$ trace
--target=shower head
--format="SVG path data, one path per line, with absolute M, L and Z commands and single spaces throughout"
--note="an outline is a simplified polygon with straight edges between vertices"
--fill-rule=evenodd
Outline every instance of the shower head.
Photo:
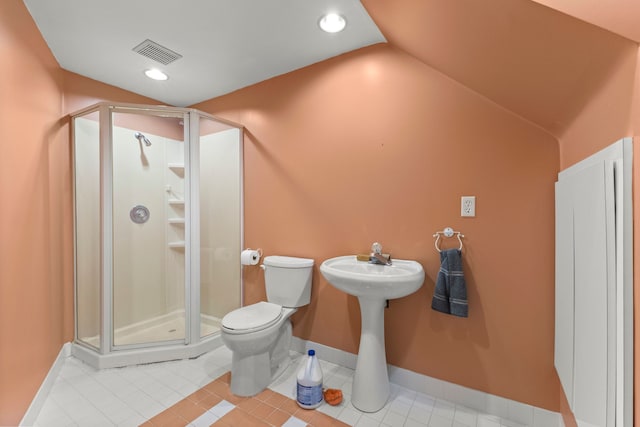
M 136 132 L 134 135 L 135 138 L 139 140 L 137 141 L 143 142 L 146 146 L 150 146 L 152 145 L 150 140 L 140 132 Z

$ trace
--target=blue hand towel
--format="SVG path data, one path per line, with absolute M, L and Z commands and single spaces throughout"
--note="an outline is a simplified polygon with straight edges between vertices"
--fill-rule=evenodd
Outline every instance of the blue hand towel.
M 434 310 L 461 317 L 468 317 L 468 307 L 466 285 L 462 266 L 461 251 L 457 249 L 450 249 L 440 251 L 441 265 L 437 278 L 435 290 L 431 306 Z

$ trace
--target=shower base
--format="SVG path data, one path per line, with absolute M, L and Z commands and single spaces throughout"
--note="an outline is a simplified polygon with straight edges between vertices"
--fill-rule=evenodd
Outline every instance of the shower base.
M 185 326 L 184 315 L 171 319 L 167 319 L 148 326 L 141 330 L 129 331 L 130 327 L 124 328 L 125 331 L 115 330 L 114 345 L 122 345 L 137 344 L 143 342 L 149 342 L 168 341 L 184 339 L 185 335 Z M 201 336 L 207 336 L 220 331 L 220 319 L 204 315 L 201 315 Z
M 114 336 L 114 346 L 157 342 L 162 341 L 182 340 L 185 336 L 185 324 L 184 311 L 181 310 L 116 329 Z M 219 332 L 221 320 L 212 316 L 205 315 L 201 315 L 201 336 L 206 336 L 214 333 Z M 87 338 L 81 338 L 81 340 L 94 347 L 99 347 L 100 336 L 94 336 Z
M 108 354 L 99 354 L 95 348 L 91 348 L 86 345 L 99 348 L 100 342 L 100 336 L 95 336 L 81 339 L 73 344 L 72 351 L 74 355 L 97 369 L 116 367 L 194 357 L 223 345 L 219 335 L 221 320 L 212 316 L 201 315 L 201 341 L 193 345 L 185 345 L 179 341 L 184 340 L 185 334 L 185 319 L 183 309 L 168 314 L 116 329 L 114 333 L 114 346 L 121 346 L 156 344 L 160 343 L 160 346 L 133 348 L 120 348 Z M 161 345 L 164 341 L 167 345 Z

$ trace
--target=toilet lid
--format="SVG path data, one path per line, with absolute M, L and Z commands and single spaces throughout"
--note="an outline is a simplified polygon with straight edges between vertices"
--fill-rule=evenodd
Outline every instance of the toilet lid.
M 250 332 L 266 328 L 279 320 L 282 315 L 282 307 L 276 304 L 265 302 L 260 302 L 234 310 L 223 317 L 222 322 L 222 326 L 227 329 L 237 332 Z

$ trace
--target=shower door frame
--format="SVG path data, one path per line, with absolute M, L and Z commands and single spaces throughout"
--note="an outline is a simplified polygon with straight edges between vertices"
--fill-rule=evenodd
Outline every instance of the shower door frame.
M 237 123 L 216 117 L 195 109 L 186 108 L 102 102 L 70 114 L 72 121 L 72 136 L 75 140 L 75 118 L 96 112 L 99 112 L 100 194 L 100 297 L 100 349 L 78 339 L 78 317 L 74 316 L 75 327 L 72 354 L 98 369 L 117 367 L 143 363 L 149 363 L 189 357 L 194 357 L 223 345 L 219 334 L 201 337 L 200 270 L 199 246 L 200 242 L 200 189 L 198 176 L 200 171 L 200 146 L 199 123 L 202 118 L 213 120 L 238 129 L 240 133 L 238 143 L 239 157 L 240 247 L 244 239 L 244 229 L 243 146 L 242 135 L 244 127 Z M 185 339 L 126 345 L 114 345 L 113 316 L 113 115 L 117 112 L 153 115 L 182 113 L 183 119 L 190 126 L 184 126 L 184 150 L 185 257 L 184 294 L 185 308 Z M 240 269 L 239 302 L 243 302 L 243 275 Z M 74 312 L 77 312 L 77 293 L 74 289 Z M 76 248 L 74 243 L 74 276 L 76 275 Z M 73 169 L 74 197 L 75 205 L 75 165 Z M 74 213 L 74 242 L 76 241 L 76 221 Z
M 191 188 L 191 176 L 189 152 L 191 147 L 190 132 L 190 126 L 184 126 L 183 134 L 184 184 L 185 230 L 185 247 L 183 288 L 184 296 L 184 315 L 185 333 L 182 339 L 167 340 L 130 344 L 115 345 L 114 310 L 114 284 L 113 273 L 114 269 L 113 254 L 114 247 L 113 212 L 114 197 L 113 188 L 114 169 L 113 158 L 113 115 L 117 113 L 146 115 L 157 117 L 177 117 L 181 114 L 183 123 L 192 123 L 190 112 L 177 108 L 147 107 L 143 109 L 122 105 L 108 105 L 106 114 L 100 114 L 100 129 L 107 128 L 109 135 L 101 135 L 101 141 L 108 141 L 105 147 L 101 147 L 101 154 L 103 158 L 101 176 L 104 193 L 102 197 L 103 209 L 103 232 L 102 241 L 105 249 L 103 255 L 104 275 L 102 276 L 107 286 L 102 287 L 103 306 L 105 310 L 103 317 L 104 323 L 101 336 L 103 340 L 101 344 L 102 354 L 133 349 L 142 349 L 170 345 L 187 345 L 194 341 L 191 334 L 193 311 L 190 301 L 190 279 L 191 269 L 185 267 L 191 266 L 193 252 L 191 243 L 194 235 L 199 232 L 199 224 L 193 222 L 191 217 L 193 196 L 199 197 L 186 190 Z M 194 261 L 200 269 L 199 258 Z M 102 123 L 103 117 L 106 123 Z

